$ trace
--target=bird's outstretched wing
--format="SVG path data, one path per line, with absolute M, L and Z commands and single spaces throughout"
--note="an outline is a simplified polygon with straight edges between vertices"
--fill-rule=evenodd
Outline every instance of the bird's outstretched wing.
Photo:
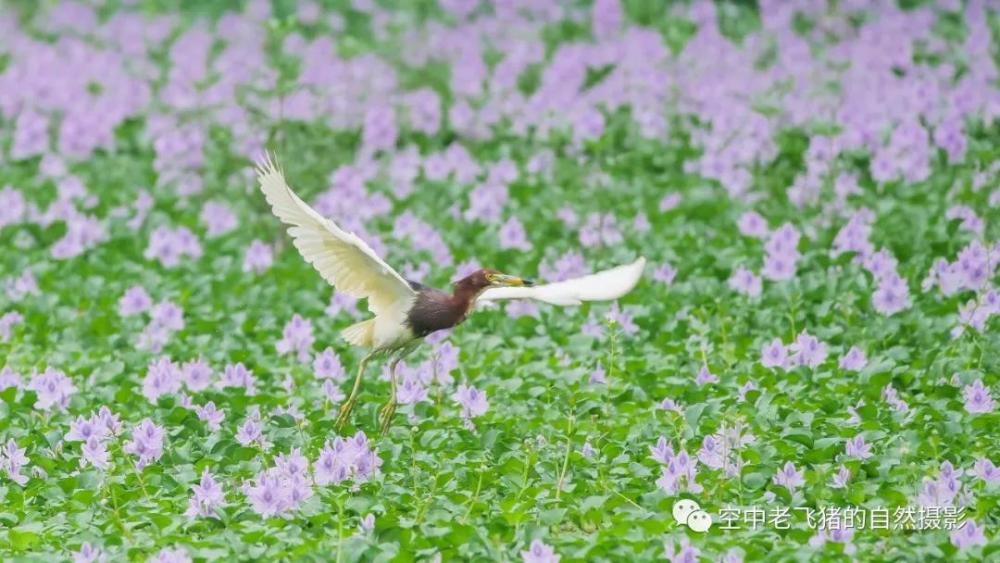
M 288 231 L 301 255 L 337 290 L 356 298 L 368 298 L 368 308 L 377 315 L 403 300 L 414 299 L 415 293 L 403 277 L 384 262 L 367 244 L 354 234 L 342 230 L 332 221 L 323 217 L 295 194 L 288 185 L 282 173 L 268 155 L 257 164 L 257 174 L 261 189 L 276 216 L 289 227 Z
M 631 291 L 640 279 L 646 262 L 645 258 L 641 257 L 631 263 L 577 278 L 553 283 L 527 287 L 500 287 L 487 289 L 479 297 L 475 303 L 509 299 L 531 299 L 555 305 L 578 305 L 585 301 L 605 301 L 617 299 Z

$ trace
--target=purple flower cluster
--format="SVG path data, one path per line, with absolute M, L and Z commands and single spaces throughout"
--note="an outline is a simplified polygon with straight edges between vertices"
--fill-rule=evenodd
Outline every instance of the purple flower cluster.
M 291 320 L 286 324 L 283 330 L 282 339 L 276 343 L 276 349 L 280 355 L 294 354 L 299 362 L 304 363 L 308 362 L 311 354 L 311 348 L 315 339 L 313 335 L 313 327 L 311 322 L 296 313 Z
M 62 371 L 49 367 L 42 373 L 33 375 L 26 388 L 33 391 L 37 394 L 36 409 L 45 410 L 51 410 L 54 406 L 60 410 L 66 410 L 71 396 L 75 394 L 77 389 L 70 378 Z
M 350 480 L 354 482 L 355 486 L 375 478 L 379 473 L 382 461 L 374 450 L 363 432 L 358 432 L 355 436 L 346 440 L 337 436 L 332 442 L 328 442 L 313 465 L 315 482 L 319 486 L 335 485 Z
M 151 233 L 148 245 L 144 253 L 145 259 L 158 261 L 165 268 L 173 268 L 179 266 L 182 258 L 187 257 L 197 261 L 202 255 L 203 251 L 198 237 L 185 227 L 178 227 L 174 229 L 161 226 Z
M 670 495 L 675 495 L 680 492 L 685 491 L 696 493 L 701 492 L 704 488 L 696 482 L 697 470 L 697 459 L 690 456 L 686 451 L 682 450 L 676 455 L 671 445 L 667 443 L 666 438 L 660 437 L 656 445 L 650 448 L 652 458 L 664 466 L 661 471 L 661 476 L 655 483 L 665 492 Z
M 769 343 L 763 346 L 761 354 L 761 365 L 766 368 L 780 368 L 788 371 L 800 366 L 806 366 L 812 368 L 818 367 L 826 361 L 828 354 L 827 346 L 815 337 L 804 331 L 799 334 L 794 342 L 786 347 L 779 338 L 775 338 Z
M 163 453 L 164 441 L 166 432 L 164 428 L 153 423 L 151 419 L 146 418 L 133 427 L 131 434 L 132 438 L 124 444 L 123 451 L 137 457 L 136 467 L 140 470 L 151 463 L 159 460 Z
M 468 428 L 472 426 L 471 419 L 481 416 L 486 413 L 489 407 L 485 392 L 470 386 L 462 384 L 457 389 L 453 396 L 454 401 L 461 407 L 461 415 Z
M 22 474 L 22 470 L 28 465 L 29 460 L 25 455 L 26 449 L 18 447 L 13 439 L 9 439 L 0 449 L 0 470 L 4 473 L 13 481 L 22 487 L 28 483 L 28 476 Z
M 122 433 L 122 424 L 118 416 L 110 411 L 107 406 L 102 406 L 99 411 L 95 413 L 88 419 L 79 416 L 70 426 L 70 431 L 65 435 L 64 439 L 69 442 L 79 441 L 83 443 L 81 450 L 81 467 L 88 464 L 100 469 L 105 470 L 110 467 L 110 455 L 107 449 L 108 440 Z

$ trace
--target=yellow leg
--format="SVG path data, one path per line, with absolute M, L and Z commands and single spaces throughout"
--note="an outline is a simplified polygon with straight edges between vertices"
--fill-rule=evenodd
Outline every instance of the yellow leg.
M 340 408 L 336 424 L 337 429 L 339 432 L 347 421 L 352 410 L 357 401 L 357 397 L 360 385 L 366 366 L 375 354 L 374 351 L 364 357 L 361 361 L 351 392 L 347 399 Z
M 386 434 L 391 426 L 391 422 L 396 410 L 397 402 L 397 383 L 395 374 L 396 368 L 402 357 L 397 357 L 391 362 L 390 367 L 391 395 L 389 401 L 381 408 L 379 412 L 380 430 L 382 435 Z

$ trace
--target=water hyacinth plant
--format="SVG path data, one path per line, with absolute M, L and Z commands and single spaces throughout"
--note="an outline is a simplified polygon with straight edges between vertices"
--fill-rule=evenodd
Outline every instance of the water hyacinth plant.
M 679 2 L 490 0 L 169 2 L 85 0 L 37 3 L 13 0 L 0 10 L 0 560 L 148 561 L 270 560 L 407 561 L 987 561 L 1000 559 L 1000 293 L 1000 9 L 990 0 Z M 388 372 L 364 380 L 350 425 L 338 432 L 336 421 L 362 354 L 338 338 L 339 331 L 368 317 L 366 302 L 332 290 L 303 260 L 257 188 L 252 165 L 268 150 L 275 154 L 303 199 L 417 282 L 442 288 L 485 266 L 557 283 L 645 256 L 651 262 L 635 291 L 614 303 L 586 303 L 571 309 L 515 300 L 486 309 L 455 330 L 435 333 L 397 368 L 396 423 L 380 436 L 377 407 L 389 394 Z M 696 501 L 713 523 L 701 532 L 673 511 L 680 501 Z

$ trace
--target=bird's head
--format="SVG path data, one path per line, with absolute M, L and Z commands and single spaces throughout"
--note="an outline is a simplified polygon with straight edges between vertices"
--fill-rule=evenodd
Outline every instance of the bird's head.
M 455 286 L 465 287 L 476 290 L 482 290 L 494 287 L 517 287 L 530 286 L 535 285 L 533 281 L 519 277 L 505 274 L 491 269 L 481 269 L 474 272 L 468 276 L 456 282 Z

